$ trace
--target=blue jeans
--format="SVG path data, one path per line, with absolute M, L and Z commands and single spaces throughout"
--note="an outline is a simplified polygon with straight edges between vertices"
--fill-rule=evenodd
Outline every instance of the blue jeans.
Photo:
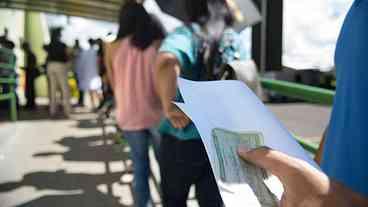
M 149 184 L 150 167 L 149 158 L 149 152 L 148 154 L 150 144 L 154 145 L 153 146 L 156 157 L 159 160 L 158 154 L 157 154 L 160 142 L 160 136 L 154 130 L 148 129 L 133 131 L 129 131 L 123 130 L 123 136 L 127 141 L 131 149 L 131 158 L 133 162 L 133 173 L 134 177 L 133 184 L 133 194 L 135 205 L 137 207 L 147 207 L 151 206 L 151 200 Z

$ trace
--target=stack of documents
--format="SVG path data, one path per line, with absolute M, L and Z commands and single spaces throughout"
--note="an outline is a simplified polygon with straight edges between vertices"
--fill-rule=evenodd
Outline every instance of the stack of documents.
M 204 144 L 222 197 L 226 207 L 248 206 L 253 207 L 276 207 L 281 198 L 283 191 L 282 185 L 276 177 L 257 167 L 240 159 L 237 154 L 237 147 L 243 145 L 251 149 L 265 146 L 283 152 L 291 156 L 304 160 L 319 170 L 319 167 L 296 141 L 291 135 L 248 87 L 240 81 L 220 81 L 198 82 L 190 81 L 183 79 L 179 79 L 178 83 L 180 91 L 185 103 L 176 103 L 192 120 L 196 126 L 200 134 Z

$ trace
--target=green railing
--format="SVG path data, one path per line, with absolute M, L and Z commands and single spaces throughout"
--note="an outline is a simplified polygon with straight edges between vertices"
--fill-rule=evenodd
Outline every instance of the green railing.
M 17 115 L 16 94 L 15 90 L 16 82 L 15 72 L 16 62 L 16 57 L 13 52 L 9 50 L 4 48 L 0 48 L 0 54 L 1 58 L 0 66 L 0 70 L 6 71 L 8 74 L 3 77 L 0 78 L 0 101 L 6 100 L 9 101 L 10 115 L 12 121 L 16 121 L 17 119 Z M 3 85 L 8 85 L 9 91 L 5 94 L 2 90 L 2 86 L 5 86 Z
M 298 138 L 296 137 L 297 140 L 302 147 L 309 152 L 313 154 L 316 154 L 318 150 L 319 146 L 318 144 L 312 143 L 305 140 L 301 138 Z
M 261 78 L 261 81 L 263 88 L 285 96 L 299 99 L 308 102 L 326 105 L 333 105 L 333 100 L 335 93 L 334 91 L 320 88 L 301 84 L 285 81 L 269 79 L 265 78 Z M 318 145 L 304 140 L 300 138 L 297 138 L 298 142 L 308 151 L 314 154 L 318 151 Z
M 16 96 L 15 91 L 16 79 L 14 78 L 0 78 L 0 85 L 3 84 L 9 85 L 9 89 L 11 91 L 8 93 L 2 93 L 4 92 L 0 91 L 0 101 L 8 100 L 9 102 L 10 114 L 10 118 L 12 121 L 16 121 L 17 119 L 17 113 Z
M 262 78 L 261 80 L 263 88 L 276 92 L 281 95 L 291 97 L 310 102 L 315 103 L 327 105 L 331 105 L 333 104 L 333 100 L 335 93 L 334 91 L 306 85 L 284 81 Z

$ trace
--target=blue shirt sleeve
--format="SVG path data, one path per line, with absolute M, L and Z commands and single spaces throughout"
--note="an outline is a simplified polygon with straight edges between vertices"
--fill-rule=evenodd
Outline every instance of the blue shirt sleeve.
M 368 89 L 367 83 L 368 79 L 367 61 L 368 55 L 368 29 L 366 26 L 368 23 L 368 0 L 356 0 L 346 16 L 336 47 L 335 62 L 337 77 L 337 85 L 333 108 L 329 127 L 324 147 L 321 167 L 328 176 L 334 180 L 340 182 L 354 191 L 368 197 L 368 167 L 367 163 L 368 153 L 367 147 L 368 143 L 367 135 L 368 97 L 367 93 Z

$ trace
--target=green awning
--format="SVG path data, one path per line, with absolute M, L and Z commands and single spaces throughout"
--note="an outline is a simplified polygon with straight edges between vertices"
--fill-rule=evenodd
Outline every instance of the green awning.
M 0 0 L 0 8 L 18 9 L 22 10 L 42 12 L 59 14 L 63 14 L 69 16 L 76 16 L 101 20 L 107 21 L 116 22 L 121 4 L 127 0 Z

